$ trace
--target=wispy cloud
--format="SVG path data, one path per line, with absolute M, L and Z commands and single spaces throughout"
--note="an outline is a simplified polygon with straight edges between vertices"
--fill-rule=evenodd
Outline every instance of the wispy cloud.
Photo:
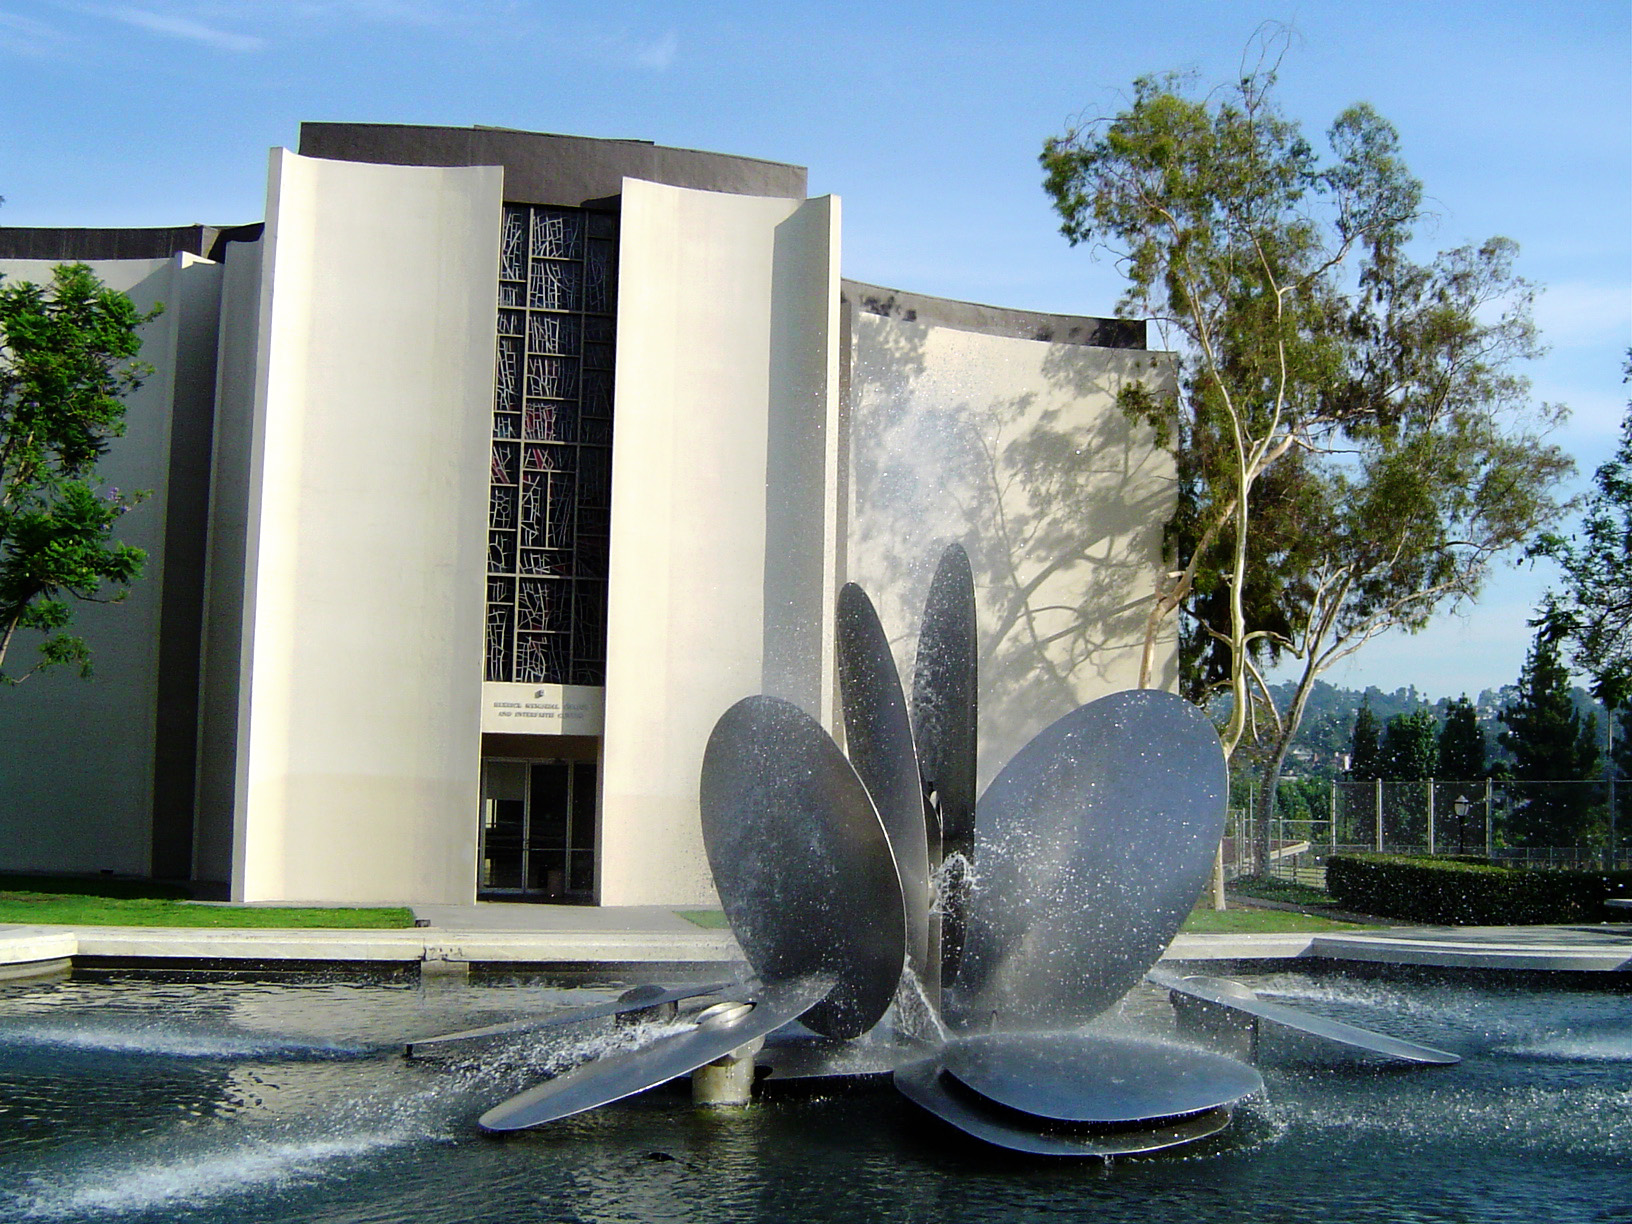
M 228 0 L 207 0 L 192 6 L 194 12 L 201 17 L 226 16 L 266 28 L 304 28 L 356 21 L 375 24 L 417 27 L 431 27 L 454 24 L 461 18 L 468 20 L 477 14 L 472 12 L 488 6 L 478 0 L 340 0 Z
M 678 37 L 675 31 L 670 30 L 658 40 L 642 45 L 637 45 L 632 48 L 632 59 L 637 65 L 657 71 L 663 71 L 670 67 L 678 53 Z
M 195 42 L 221 50 L 236 52 L 256 51 L 265 47 L 265 41 L 259 37 L 223 30 L 187 16 L 130 7 L 102 8 L 103 15 L 122 23 L 160 35 Z
M 58 53 L 72 41 L 64 32 L 45 22 L 13 13 L 0 12 L 0 48 L 29 56 L 43 57 Z

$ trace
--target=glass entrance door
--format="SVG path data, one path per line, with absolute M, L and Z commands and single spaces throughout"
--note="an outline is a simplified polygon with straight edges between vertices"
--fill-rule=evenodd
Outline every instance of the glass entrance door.
M 589 762 L 487 759 L 483 764 L 483 820 L 479 895 L 492 899 L 591 902 L 594 889 L 595 764 Z

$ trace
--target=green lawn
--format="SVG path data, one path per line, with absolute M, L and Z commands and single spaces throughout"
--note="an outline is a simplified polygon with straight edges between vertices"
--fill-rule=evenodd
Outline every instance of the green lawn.
M 0 924 L 106 926 L 395 929 L 413 926 L 412 910 L 400 907 L 376 908 L 249 907 L 203 904 L 180 899 L 182 889 L 139 881 L 83 880 L 0 875 Z
M 1335 903 L 1324 888 L 1298 881 L 1274 876 L 1248 876 L 1231 881 L 1228 891 L 1237 895 L 1257 899 L 1289 903 L 1317 909 L 1335 907 Z
M 1359 925 L 1295 912 L 1237 907 L 1221 912 L 1214 911 L 1208 903 L 1193 910 L 1181 930 L 1186 933 L 1288 933 L 1342 930 L 1352 931 L 1370 929 Z

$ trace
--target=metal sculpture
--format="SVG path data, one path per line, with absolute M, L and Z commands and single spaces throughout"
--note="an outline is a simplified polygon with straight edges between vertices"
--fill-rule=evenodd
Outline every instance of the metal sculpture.
M 887 1010 L 902 972 L 908 930 L 900 880 L 891 846 L 864 784 L 827 732 L 796 705 L 761 695 L 738 701 L 718 721 L 704 753 L 700 797 L 704 840 L 715 884 L 734 934 L 760 979 L 768 985 L 809 974 L 829 974 L 835 982 L 832 992 L 802 1018 L 805 1026 L 828 1037 L 855 1037 L 871 1029 Z
M 1145 976 L 1151 983 L 1168 990 L 1183 1029 L 1205 1037 L 1210 1029 L 1208 1009 L 1216 1009 L 1255 1021 L 1263 1021 L 1368 1055 L 1411 1064 L 1451 1065 L 1462 1061 L 1459 1055 L 1262 999 L 1249 986 L 1226 979 L 1201 975 L 1179 976 L 1152 970 Z
M 1165 691 L 1141 690 L 1114 694 L 1082 706 L 1043 731 L 1020 751 L 989 785 L 978 804 L 976 839 L 979 885 L 971 897 L 960 970 L 947 1001 L 947 1015 L 959 1028 L 1053 1028 L 1084 1024 L 1126 994 L 1171 942 L 1204 886 L 1223 827 L 1228 780 L 1216 733 L 1201 709 Z
M 772 1078 L 886 1073 L 911 1102 L 975 1139 L 1025 1153 L 1106 1158 L 1191 1143 L 1222 1130 L 1235 1103 L 1263 1089 L 1254 1067 L 1211 1050 L 1097 1032 L 1088 1026 L 1150 972 L 1201 892 L 1222 827 L 1227 781 L 1220 743 L 1202 711 L 1170 694 L 1147 690 L 1114 694 L 1073 710 L 1027 744 L 975 800 L 977 684 L 974 588 L 967 557 L 954 545 L 940 559 L 922 622 L 910 710 L 882 625 L 862 588 L 847 584 L 838 600 L 837 657 L 849 758 L 813 718 L 784 700 L 749 696 L 722 714 L 705 751 L 700 787 L 702 831 L 717 891 L 754 976 L 739 984 L 656 991 L 564 1019 L 692 1004 L 649 1042 L 584 1063 L 486 1112 L 480 1124 L 492 1132 L 527 1128 L 607 1103 L 727 1057 L 761 1057 Z M 1231 982 L 1152 976 L 1186 1006 L 1234 1010 L 1349 1046 L 1419 1062 L 1453 1062 L 1455 1056 L 1270 1004 Z M 927 1011 L 926 1023 L 873 1032 L 893 1000 Z M 414 1043 L 419 1046 L 527 1028 L 518 1022 Z M 956 888 L 948 862 L 970 867 Z
M 939 985 L 938 949 L 932 967 L 930 927 L 930 858 L 922 777 L 906 702 L 886 635 L 871 601 L 860 586 L 850 582 L 841 589 L 838 601 L 836 654 L 849 759 L 872 798 L 895 858 L 905 910 L 907 963 L 932 993 Z

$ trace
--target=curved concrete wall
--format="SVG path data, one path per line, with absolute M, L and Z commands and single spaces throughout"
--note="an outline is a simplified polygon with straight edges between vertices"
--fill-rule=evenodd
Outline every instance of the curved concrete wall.
M 826 198 L 803 202 L 709 193 L 628 180 L 623 185 L 602 820 L 600 899 L 603 904 L 712 904 L 713 893 L 701 839 L 696 792 L 703 748 L 716 719 L 734 700 L 763 690 L 788 698 L 821 717 L 831 682 L 830 650 L 836 505 L 829 491 L 836 460 L 837 200 Z
M 486 485 L 494 354 L 501 177 L 497 168 L 430 169 L 319 161 L 276 150 L 273 155 L 261 291 L 257 378 L 249 485 L 233 891 L 235 899 L 468 901 L 474 898 Z
M 162 303 L 165 312 L 142 329 L 142 357 L 155 371 L 127 402 L 125 435 L 114 440 L 97 471 L 108 486 L 147 495 L 117 526 L 116 537 L 148 552 L 143 573 L 124 600 L 113 604 L 79 604 L 74 625 L 93 650 L 95 676 L 83 682 L 72 668 L 56 668 L 0 693 L 0 868 L 146 875 L 154 870 L 155 835 L 178 834 L 182 861 L 159 863 L 162 874 L 187 875 L 186 829 L 191 817 L 190 777 L 180 789 L 161 783 L 162 806 L 155 806 L 155 770 L 189 772 L 194 725 L 187 703 L 197 671 L 187 673 L 187 631 L 182 613 L 191 574 L 171 572 L 167 545 L 172 515 L 188 509 L 208 483 L 198 455 L 184 462 L 188 447 L 207 446 L 221 268 L 187 254 L 170 258 L 95 262 L 90 265 L 105 284 L 128 293 L 141 310 Z M 47 282 L 57 260 L 0 262 L 0 269 L 9 279 Z M 22 634 L 11 648 L 7 670 L 15 675 L 28 667 L 38 640 Z M 160 662 L 167 645 L 180 685 L 166 685 Z M 195 651 L 197 590 L 193 590 L 193 645 Z
M 960 305 L 952 326 L 938 320 L 934 298 L 924 309 L 878 313 L 859 307 L 857 287 L 846 286 L 849 354 L 846 574 L 873 594 L 892 640 L 904 683 L 910 686 L 918 624 L 936 559 L 950 541 L 965 545 L 975 572 L 981 651 L 980 785 L 1038 731 L 1083 701 L 1137 684 L 1145 621 L 1162 566 L 1162 533 L 1176 495 L 1171 455 L 1155 447 L 1151 431 L 1130 425 L 1114 401 L 1126 381 L 1170 379 L 1167 354 L 1023 337 L 1055 333 L 1052 317 Z M 1176 646 L 1171 621 L 1162 633 L 1156 684 L 1170 688 L 1176 681 Z M 1094 320 L 1074 320 L 1078 335 L 1142 342 L 1142 337 Z

